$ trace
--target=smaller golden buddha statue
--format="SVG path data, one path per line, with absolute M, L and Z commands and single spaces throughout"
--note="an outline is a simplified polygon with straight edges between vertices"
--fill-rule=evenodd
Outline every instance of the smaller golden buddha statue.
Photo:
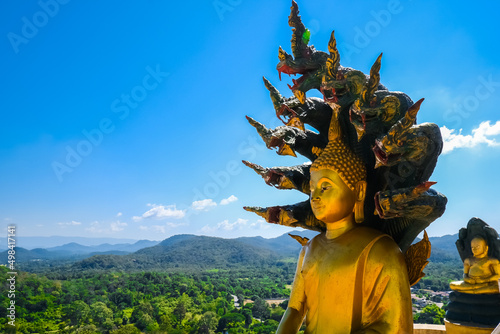
M 466 258 L 464 262 L 464 280 L 452 282 L 450 284 L 450 288 L 455 291 L 470 294 L 496 294 L 500 293 L 499 289 L 500 281 L 500 261 L 494 258 L 490 258 L 488 255 L 489 248 L 487 242 L 483 237 L 477 236 L 472 239 L 471 246 L 473 257 Z

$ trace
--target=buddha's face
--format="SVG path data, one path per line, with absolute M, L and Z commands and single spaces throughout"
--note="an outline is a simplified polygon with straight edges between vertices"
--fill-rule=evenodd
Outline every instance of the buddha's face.
M 326 223 L 334 223 L 352 214 L 356 200 L 355 193 L 346 185 L 335 171 L 326 169 L 323 169 L 311 172 L 310 189 L 311 187 L 311 195 L 310 199 L 313 212 L 316 218 Z
M 484 239 L 480 238 L 474 238 L 471 242 L 471 247 L 474 257 L 481 258 L 487 256 L 488 251 L 488 247 L 486 242 Z

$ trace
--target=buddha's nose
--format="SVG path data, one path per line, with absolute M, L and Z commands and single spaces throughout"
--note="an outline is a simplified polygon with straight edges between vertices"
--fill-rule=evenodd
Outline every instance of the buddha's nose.
M 312 201 L 316 202 L 320 200 L 320 198 L 318 194 L 318 190 L 317 192 L 316 190 L 312 192 L 310 198 L 311 196 L 311 201 Z

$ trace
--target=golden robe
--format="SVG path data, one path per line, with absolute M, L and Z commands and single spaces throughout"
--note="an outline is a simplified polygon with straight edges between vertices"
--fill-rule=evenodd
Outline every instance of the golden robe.
M 305 245 L 300 254 L 296 273 L 288 307 L 294 308 L 300 312 L 305 308 L 306 316 L 306 334 L 330 334 L 365 333 L 398 334 L 413 333 L 412 304 L 406 266 L 402 253 L 392 238 L 376 230 L 364 227 L 357 227 L 334 239 L 327 239 L 324 233 L 316 236 Z

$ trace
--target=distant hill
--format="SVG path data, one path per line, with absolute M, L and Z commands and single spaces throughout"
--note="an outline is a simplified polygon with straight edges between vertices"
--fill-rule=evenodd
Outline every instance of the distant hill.
M 85 246 L 74 242 L 63 245 L 46 249 L 36 248 L 29 250 L 22 247 L 15 247 L 17 267 L 23 270 L 32 271 L 34 270 L 39 271 L 59 265 L 71 263 L 96 255 L 125 255 L 146 247 L 150 247 L 158 244 L 158 241 L 141 240 L 131 244 L 122 244 L 112 245 L 107 243 L 95 246 Z M 8 259 L 8 250 L 0 252 L 0 264 L 6 264 Z
M 40 237 L 29 237 L 19 236 L 16 240 L 16 245 L 26 249 L 43 248 L 45 249 L 71 243 L 77 243 L 86 246 L 95 246 L 108 243 L 111 244 L 133 244 L 137 242 L 137 239 L 112 238 L 107 238 L 71 237 L 60 236 Z M 4 250 L 7 249 L 7 238 L 0 238 L 0 249 Z
M 279 258 L 274 251 L 261 247 L 257 247 L 240 241 L 236 239 L 227 239 L 203 236 L 185 235 L 177 235 L 167 239 L 155 246 L 142 249 L 134 253 L 122 256 L 108 255 L 100 255 L 91 257 L 73 264 L 71 270 L 79 271 L 90 270 L 100 270 L 111 269 L 128 271 L 145 270 L 163 270 L 176 269 L 193 270 L 226 269 L 243 267 L 254 268 L 264 265 L 273 265 Z
M 261 237 L 242 237 L 235 239 L 244 243 L 258 247 L 262 247 L 273 251 L 280 255 L 291 256 L 298 256 L 299 253 L 302 246 L 287 233 L 275 238 L 266 239 Z M 289 234 L 298 235 L 311 239 L 318 234 L 318 232 L 307 230 L 300 231 L 298 230 Z
M 51 251 L 41 248 L 37 248 L 30 250 L 25 249 L 21 247 L 15 247 L 16 255 L 15 253 L 17 265 L 23 265 L 30 261 L 44 261 L 67 260 L 78 260 L 86 258 L 94 255 L 101 254 L 112 254 L 123 255 L 131 253 L 117 250 L 103 251 L 94 251 L 83 253 L 77 253 L 61 251 Z M 8 257 L 8 250 L 0 252 L 0 259 L 5 259 L 0 264 L 6 264 Z
M 38 248 L 32 250 L 28 250 L 24 248 L 20 247 L 16 247 L 15 252 L 16 262 L 23 262 L 37 260 L 51 260 L 60 257 L 65 257 L 65 254 L 60 252 L 51 252 L 44 249 Z M 8 256 L 8 251 L 0 252 L 0 258 L 5 259 L 6 263 Z
M 458 232 L 457 234 L 451 235 L 446 235 L 439 237 L 430 237 L 429 239 L 433 248 L 438 249 L 441 253 L 441 251 L 449 255 L 454 257 L 459 258 L 459 256 L 455 243 L 458 239 Z
M 60 252 L 60 251 L 73 254 L 84 254 L 110 252 L 120 252 L 131 253 L 143 248 L 155 246 L 160 242 L 157 241 L 141 240 L 132 244 L 128 243 L 116 244 L 111 244 L 107 243 L 94 246 L 85 246 L 74 242 L 55 247 L 47 248 L 48 251 L 55 252 Z

